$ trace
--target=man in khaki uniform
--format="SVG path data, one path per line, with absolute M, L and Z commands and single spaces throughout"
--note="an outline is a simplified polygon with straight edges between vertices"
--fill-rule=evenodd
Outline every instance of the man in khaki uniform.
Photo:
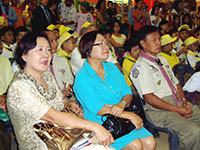
M 143 48 L 143 50 L 140 55 L 132 69 L 130 77 L 135 86 L 139 92 L 139 93 L 144 99 L 146 103 L 144 107 L 147 118 L 150 121 L 155 125 L 167 128 L 178 135 L 179 139 L 179 145 L 181 149 L 188 150 L 199 150 L 200 146 L 200 111 L 198 107 L 188 103 L 185 99 L 183 91 L 177 80 L 174 75 L 166 59 L 159 54 L 161 50 L 161 44 L 160 37 L 159 33 L 155 27 L 151 26 L 144 26 L 140 31 L 139 37 L 140 43 Z

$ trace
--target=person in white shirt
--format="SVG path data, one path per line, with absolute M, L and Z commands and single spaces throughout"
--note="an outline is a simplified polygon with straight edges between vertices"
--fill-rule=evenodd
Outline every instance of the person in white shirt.
M 158 27 L 159 27 L 159 25 L 161 21 L 161 16 L 160 18 L 161 12 L 159 9 L 159 6 L 158 5 L 154 5 L 154 7 L 153 7 L 151 12 L 150 21 L 151 25 Z
M 73 2 L 74 4 L 73 0 L 65 0 L 65 1 L 60 3 L 58 7 L 58 11 L 59 11 L 61 17 L 60 21 L 62 22 L 60 23 L 66 26 L 69 27 L 73 30 L 75 30 L 75 22 L 76 12 L 77 14 L 76 7 L 75 9 Z
M 70 96 L 72 91 L 71 90 L 72 87 L 68 86 L 66 86 L 66 82 L 67 83 L 72 85 L 74 81 L 74 77 L 73 77 L 69 68 L 69 66 L 67 62 L 64 57 L 60 56 L 59 57 L 56 53 L 58 48 L 58 42 L 55 34 L 51 31 L 45 31 L 50 40 L 51 48 L 51 53 L 53 54 L 51 64 L 50 62 L 50 66 L 48 70 L 52 73 L 57 83 L 59 88 L 63 93 L 66 96 Z
M 178 57 L 180 61 L 181 62 L 185 62 L 185 55 L 183 55 L 187 53 L 187 50 L 184 44 L 184 41 L 189 37 L 189 33 L 190 29 L 188 25 L 185 24 L 185 25 L 180 26 L 178 29 L 179 35 L 179 39 L 175 44 L 176 50 L 177 50 L 176 54 Z
M 196 63 L 199 61 L 200 61 L 200 57 L 198 51 L 197 52 L 198 48 L 198 41 L 200 41 L 192 36 L 191 36 L 185 40 L 184 43 L 186 46 L 188 50 L 186 59 L 186 64 L 190 65 L 191 67 L 195 68 Z

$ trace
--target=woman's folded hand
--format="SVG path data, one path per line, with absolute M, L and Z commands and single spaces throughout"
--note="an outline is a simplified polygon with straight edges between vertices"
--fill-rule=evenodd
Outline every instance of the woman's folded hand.
M 123 112 L 125 107 L 124 103 L 120 102 L 120 103 L 113 105 L 112 106 L 110 112 L 112 115 L 119 117 L 122 113 Z
M 144 123 L 143 125 L 143 120 L 140 118 L 141 117 L 136 114 L 131 112 L 129 112 L 129 120 L 134 124 L 136 128 L 134 129 L 139 129 L 143 127 Z

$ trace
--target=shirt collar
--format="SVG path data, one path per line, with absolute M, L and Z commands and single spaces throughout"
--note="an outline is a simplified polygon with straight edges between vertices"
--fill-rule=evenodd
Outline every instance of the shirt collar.
M 134 60 L 132 61 L 136 61 L 137 60 L 130 55 L 125 56 L 129 59 Z
M 90 65 L 87 60 L 86 58 L 84 65 L 85 68 L 90 76 L 99 76 L 97 74 Z M 108 62 L 103 62 L 103 66 L 105 71 L 105 79 L 107 75 L 110 71 L 111 73 L 111 70 L 114 68 L 112 68 L 108 65 L 105 64 Z
M 172 55 L 171 51 L 169 54 L 165 52 L 160 52 L 163 54 L 170 56 L 172 56 Z
M 12 45 L 10 43 L 10 46 L 6 44 L 3 42 L 1 43 L 3 43 L 3 47 L 7 48 L 8 49 L 12 50 Z

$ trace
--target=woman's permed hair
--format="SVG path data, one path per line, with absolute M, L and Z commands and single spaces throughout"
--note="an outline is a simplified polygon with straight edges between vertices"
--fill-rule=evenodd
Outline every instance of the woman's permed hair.
M 24 36 L 19 42 L 16 49 L 15 55 L 15 59 L 17 63 L 22 68 L 20 69 L 24 69 L 24 68 L 26 64 L 27 63 L 23 60 L 22 56 L 27 54 L 29 50 L 31 50 L 35 48 L 37 44 L 37 38 L 42 37 L 46 39 L 47 39 L 47 40 L 50 46 L 50 41 L 47 35 L 44 33 L 28 32 L 28 33 L 24 35 Z

